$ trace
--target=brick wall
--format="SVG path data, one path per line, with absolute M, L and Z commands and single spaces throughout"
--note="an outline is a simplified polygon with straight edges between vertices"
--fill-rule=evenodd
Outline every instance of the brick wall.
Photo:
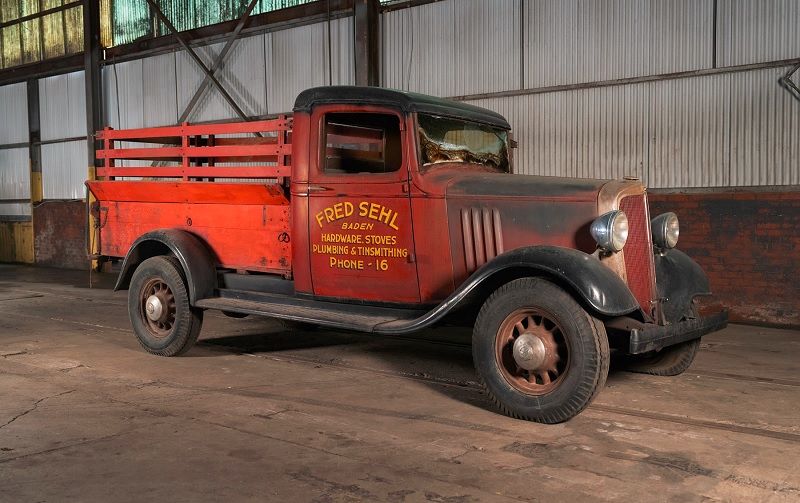
M 70 269 L 88 269 L 89 263 L 86 255 L 85 234 L 87 219 L 85 201 L 61 201 L 49 200 L 34 207 L 33 211 L 35 260 L 37 264 Z
M 678 215 L 681 227 L 678 247 L 696 260 L 708 274 L 714 295 L 709 304 L 726 306 L 730 309 L 732 321 L 785 326 L 800 326 L 800 231 L 800 192 L 726 192 L 661 193 L 654 191 L 649 195 L 652 217 L 670 210 Z

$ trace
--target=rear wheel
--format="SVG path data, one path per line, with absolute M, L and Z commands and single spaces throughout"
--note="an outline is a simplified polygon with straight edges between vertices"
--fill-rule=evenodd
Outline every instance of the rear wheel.
M 180 264 L 174 257 L 158 256 L 143 261 L 134 272 L 130 286 L 128 298 L 129 316 L 136 336 L 143 348 L 150 353 L 162 356 L 178 356 L 189 350 L 197 340 L 203 322 L 203 311 L 190 306 L 188 293 Z
M 473 333 L 473 357 L 476 369 L 487 393 L 503 412 L 512 417 L 546 423 L 556 423 L 566 421 L 581 412 L 594 398 L 605 383 L 609 366 L 609 345 L 603 324 L 584 310 L 571 296 L 554 284 L 540 278 L 523 278 L 508 283 L 491 295 L 480 310 Z
M 625 358 L 625 369 L 634 372 L 662 376 L 674 376 L 679 375 L 686 371 L 695 359 L 700 343 L 700 338 L 639 355 L 630 355 Z

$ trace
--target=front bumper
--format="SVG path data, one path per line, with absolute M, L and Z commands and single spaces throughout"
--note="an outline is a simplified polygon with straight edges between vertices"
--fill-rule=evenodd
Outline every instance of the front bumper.
M 632 329 L 630 333 L 629 354 L 638 354 L 656 350 L 698 338 L 706 334 L 720 330 L 727 326 L 728 316 L 727 310 L 707 317 L 689 320 L 665 326 L 655 325 L 647 325 L 643 328 Z

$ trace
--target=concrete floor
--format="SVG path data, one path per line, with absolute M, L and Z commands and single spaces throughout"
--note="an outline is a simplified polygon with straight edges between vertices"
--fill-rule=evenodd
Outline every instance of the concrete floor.
M 291 332 L 275 321 L 260 319 L 233 320 L 210 311 L 198 346 L 185 357 L 168 359 L 151 356 L 140 349 L 128 325 L 124 294 L 108 290 L 113 278 L 103 275 L 94 289 L 87 288 L 88 273 L 0 265 L 0 501 L 388 501 L 470 502 L 475 501 L 800 501 L 800 382 L 797 359 L 800 354 L 800 332 L 737 325 L 703 340 L 702 350 L 690 371 L 677 378 L 650 377 L 612 369 L 606 388 L 590 408 L 567 424 L 548 426 L 509 419 L 494 412 L 476 386 L 466 334 L 445 330 L 431 331 L 414 338 L 379 338 L 341 332 Z

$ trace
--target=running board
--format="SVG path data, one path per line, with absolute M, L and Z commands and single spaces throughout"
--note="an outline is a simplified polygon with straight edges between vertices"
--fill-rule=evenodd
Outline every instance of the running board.
M 409 327 L 405 330 L 400 328 L 399 332 L 413 331 L 417 326 L 415 322 L 425 315 L 425 311 L 406 309 L 379 307 L 301 299 L 293 296 L 276 294 L 261 294 L 223 289 L 218 291 L 219 297 L 203 299 L 196 302 L 194 306 L 205 309 L 215 309 L 239 313 L 256 315 L 315 324 L 329 327 L 366 332 L 382 332 L 378 327 L 385 324 L 396 327 Z

